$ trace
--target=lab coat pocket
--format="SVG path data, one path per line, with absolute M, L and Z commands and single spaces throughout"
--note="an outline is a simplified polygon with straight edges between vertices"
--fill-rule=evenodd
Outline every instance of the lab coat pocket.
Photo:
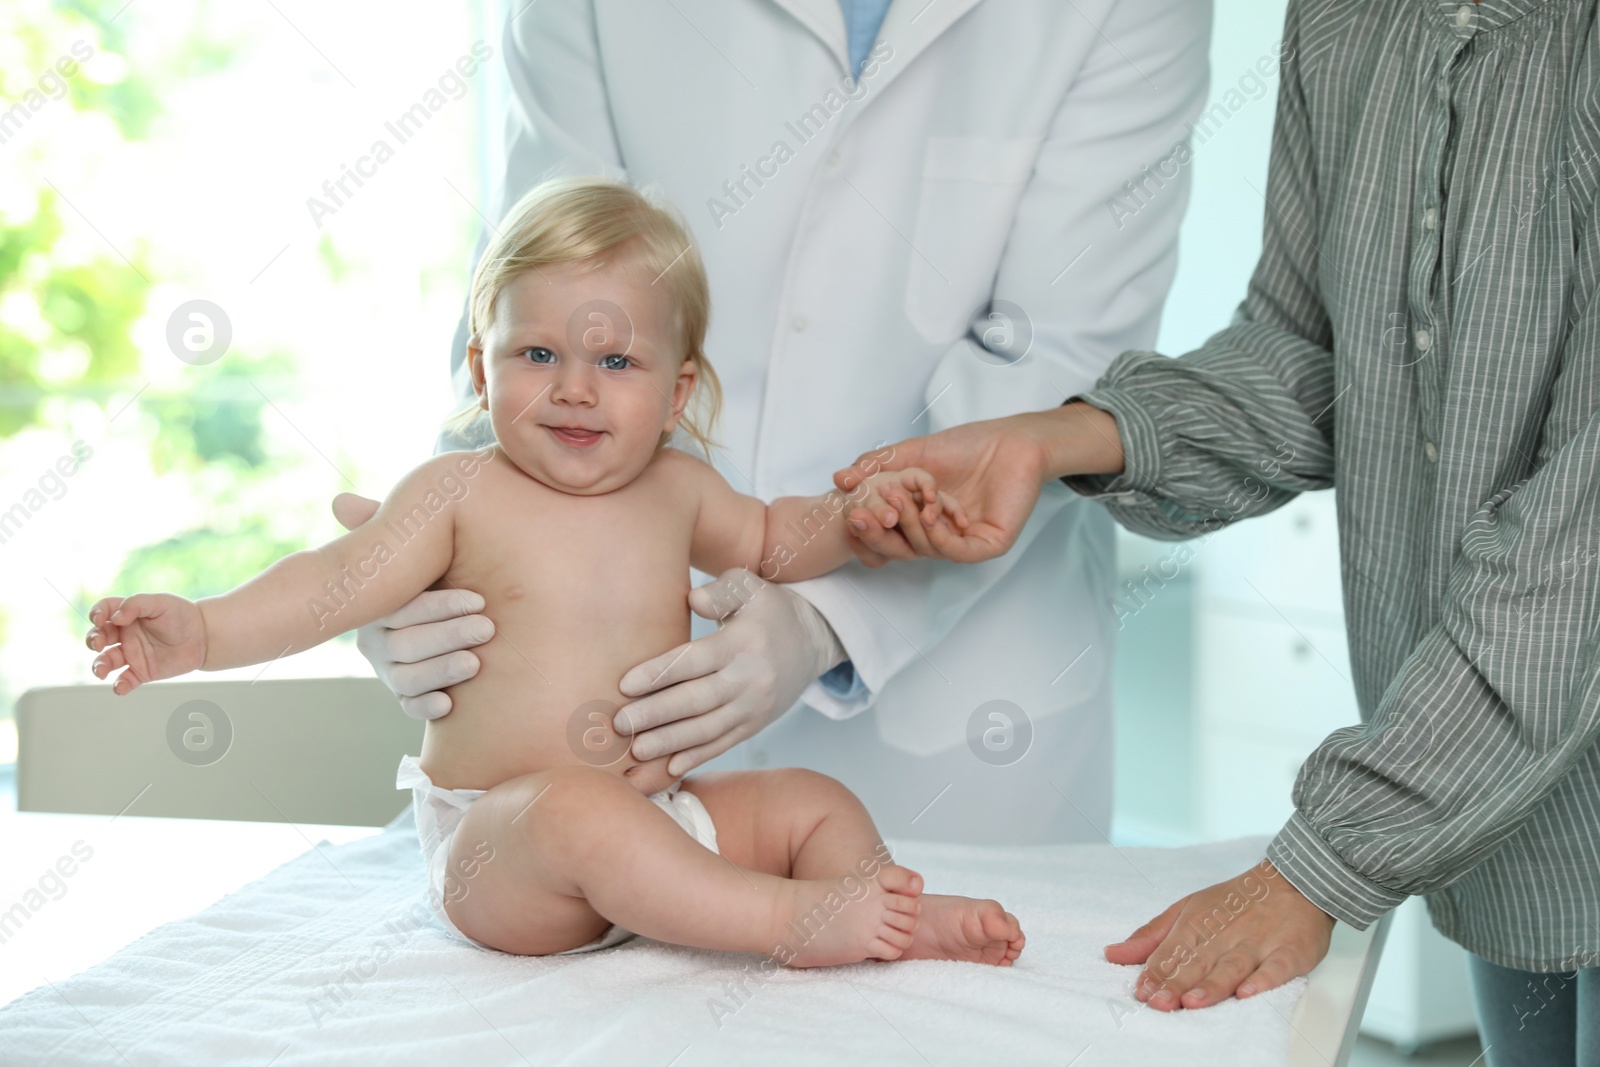
M 1031 173 L 1042 139 L 930 136 L 926 143 L 904 305 L 906 316 L 921 336 L 933 343 L 950 344 L 963 335 L 973 314 L 986 306 L 1020 198 Z

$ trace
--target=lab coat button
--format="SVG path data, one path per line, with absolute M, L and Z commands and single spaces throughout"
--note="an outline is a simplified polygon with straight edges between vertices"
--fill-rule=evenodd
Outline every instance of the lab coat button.
M 791 325 L 794 331 L 799 332 L 804 331 L 808 325 L 808 321 L 804 315 L 795 315 L 791 321 Z
M 1419 352 L 1426 353 L 1432 348 L 1432 337 L 1428 330 L 1424 329 L 1416 332 L 1415 339 L 1415 343 Z
M 837 165 L 841 158 L 841 153 L 838 148 L 834 148 L 829 153 L 826 158 L 828 164 L 831 166 Z
M 1424 442 L 1424 453 L 1429 463 L 1434 464 L 1438 463 L 1439 454 L 1436 445 L 1430 440 Z

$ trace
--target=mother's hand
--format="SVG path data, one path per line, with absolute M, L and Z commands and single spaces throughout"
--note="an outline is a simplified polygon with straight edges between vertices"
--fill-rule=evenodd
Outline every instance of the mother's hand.
M 1105 957 L 1115 964 L 1146 964 L 1135 986 L 1136 998 L 1161 1011 L 1209 1006 L 1235 995 L 1241 999 L 1272 989 L 1309 972 L 1328 952 L 1334 920 L 1304 896 L 1267 860 L 1244 874 L 1182 898 L 1123 942 L 1106 947 Z
M 982 562 L 1009 551 L 1035 506 L 1043 483 L 1070 474 L 1118 474 L 1125 462 L 1115 416 L 1078 399 L 1056 408 L 970 423 L 861 455 L 853 466 L 835 473 L 834 482 L 842 492 L 852 493 L 863 478 L 880 471 L 920 467 L 933 475 L 941 491 L 953 495 L 965 511 L 969 524 L 960 532 L 942 523 L 905 533 L 910 523 L 888 530 L 865 509 L 856 507 L 848 516 L 858 559 L 872 567 L 890 560 L 927 556 L 965 563 Z
M 971 564 L 1002 555 L 1011 547 L 1035 505 L 1046 474 L 1048 451 L 1036 435 L 1025 431 L 1015 418 L 1005 418 L 966 424 L 923 437 L 908 439 L 885 449 L 862 454 L 853 465 L 834 474 L 836 487 L 852 495 L 862 480 L 879 470 L 925 469 L 935 477 L 941 491 L 951 493 L 965 511 L 969 524 L 963 532 L 944 522 L 923 528 L 916 544 L 899 527 L 885 529 L 866 508 L 853 508 L 848 516 L 856 539 L 868 551 L 856 553 L 869 567 L 922 555 Z

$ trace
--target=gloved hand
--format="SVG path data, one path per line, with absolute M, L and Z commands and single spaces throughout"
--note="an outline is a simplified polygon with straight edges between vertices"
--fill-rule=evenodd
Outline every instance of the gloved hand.
M 845 653 L 831 627 L 811 603 L 781 585 L 766 582 L 745 568 L 735 568 L 690 593 L 689 602 L 696 615 L 721 622 L 716 633 L 675 648 L 629 670 L 618 686 L 624 695 L 642 698 L 623 706 L 613 720 L 618 733 L 634 735 L 632 754 L 641 761 L 676 752 L 668 763 L 668 772 L 677 778 L 759 732 L 790 707 L 809 683 L 844 660 Z
M 357 648 L 373 667 L 380 680 L 399 697 L 402 710 L 413 719 L 430 720 L 444 716 L 452 710 L 450 697 L 440 690 L 476 676 L 481 663 L 476 655 L 466 650 L 490 640 L 496 631 L 491 620 L 480 614 L 485 604 L 481 594 L 461 589 L 432 589 L 423 592 L 389 616 L 357 630 Z M 348 529 L 354 529 L 370 519 L 379 506 L 377 501 L 346 493 L 336 497 L 332 505 L 336 519 Z

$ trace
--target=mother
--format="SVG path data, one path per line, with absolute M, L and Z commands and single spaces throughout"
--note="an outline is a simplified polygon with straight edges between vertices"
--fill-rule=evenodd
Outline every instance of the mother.
M 1362 928 L 1409 895 L 1426 893 L 1435 926 L 1467 949 L 1490 1063 L 1600 1064 L 1600 451 L 1600 53 L 1595 0 L 1486 0 L 1480 5 L 1411 0 L 1294 0 L 1289 10 L 1261 260 L 1233 324 L 1181 359 L 1128 351 L 1092 389 L 1052 412 L 992 420 L 899 444 L 890 466 L 926 466 L 983 521 L 964 542 L 872 531 L 866 536 L 882 555 L 985 559 L 1009 547 L 1040 484 L 1062 478 L 1133 531 L 1183 539 L 1277 508 L 1299 492 L 1336 486 L 1349 643 L 1363 725 L 1335 731 L 1306 761 L 1294 788 L 1296 812 L 1268 848 L 1269 866 L 1291 883 L 1202 944 L 1184 933 L 1235 887 L 1230 881 L 1178 902 L 1107 956 L 1147 964 L 1140 995 L 1158 1008 L 1201 1005 L 1262 990 L 1305 972 L 1323 956 L 1334 919 Z

